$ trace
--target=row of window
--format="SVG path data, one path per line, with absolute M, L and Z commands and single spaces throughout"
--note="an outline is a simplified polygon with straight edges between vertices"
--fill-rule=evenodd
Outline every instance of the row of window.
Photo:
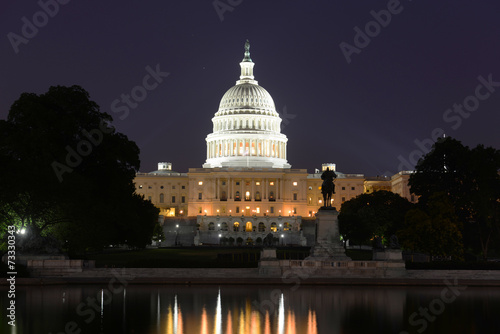
M 275 182 L 270 180 L 269 185 L 274 186 Z M 261 182 L 257 181 L 256 180 L 255 185 L 260 186 L 261 184 Z M 293 187 L 298 185 L 298 182 L 292 182 Z M 170 189 L 175 190 L 176 188 L 176 186 L 174 185 L 170 187 L 172 188 Z M 249 186 L 250 184 L 251 183 L 247 181 L 246 183 L 245 181 L 245 185 Z M 203 185 L 203 181 L 199 181 L 198 183 L 199 185 Z M 236 186 L 240 185 L 240 181 L 236 181 Z M 346 190 L 346 186 L 342 186 L 341 190 Z M 314 189 L 313 188 L 311 185 L 307 188 L 310 190 Z M 223 186 L 227 184 L 225 183 L 227 182 L 223 181 L 221 183 Z M 143 185 L 139 185 L 139 189 L 143 189 Z M 185 189 L 186 186 L 182 185 L 181 188 L 181 189 Z M 351 187 L 351 190 L 354 191 L 355 189 L 355 187 Z M 152 186 L 148 186 L 148 189 L 152 189 Z M 160 189 L 164 189 L 164 186 L 160 186 Z M 321 189 L 321 187 L 318 188 Z
M 246 206 L 246 208 L 240 210 L 240 206 L 236 206 L 235 209 L 235 213 L 239 214 L 240 213 L 244 213 L 246 209 L 248 211 L 247 212 L 260 214 L 261 212 L 260 206 L 259 208 L 258 206 L 255 210 L 251 211 L 250 210 L 250 206 Z M 275 213 L 275 209 L 272 205 L 266 212 L 265 214 L 273 214 Z M 288 214 L 297 214 L 297 209 L 295 206 L 293 209 L 288 212 Z M 217 210 L 217 214 L 221 213 L 226 214 L 226 210 L 224 206 L 221 210 L 223 212 L 219 212 L 219 210 Z M 198 209 L 198 213 L 201 214 L 203 213 L 202 208 L 203 207 L 199 207 Z M 281 215 L 281 210 L 279 210 L 279 214 Z M 229 213 L 232 213 L 231 209 L 230 211 L 229 209 Z M 207 211 L 205 210 L 205 215 Z
M 220 200 L 223 201 L 227 201 L 227 195 L 225 191 L 221 192 Z M 244 196 L 245 201 L 251 201 L 251 195 L 249 191 L 245 191 L 245 198 Z M 235 193 L 234 200 L 237 201 L 241 201 L 240 191 L 236 191 Z M 254 200 L 257 201 L 262 201 L 260 192 L 257 191 L 255 194 Z M 271 201 L 275 201 L 274 191 L 270 191 L 269 194 L 268 200 Z M 203 193 L 199 191 L 198 196 L 198 200 L 202 200 L 203 198 Z M 298 195 L 297 193 L 293 193 L 293 200 L 298 200 Z
M 347 187 L 343 186 L 340 188 L 345 191 L 347 189 L 345 188 Z M 311 186 L 309 186 L 308 189 L 311 190 L 314 188 Z M 354 191 L 355 189 L 355 187 L 351 187 L 351 190 Z M 321 190 L 321 187 L 317 188 L 320 190 Z
M 256 181 L 255 184 L 256 186 L 260 186 L 261 184 L 261 182 L 260 181 Z M 274 181 L 270 181 L 269 184 L 270 186 L 274 186 L 275 184 L 275 182 Z M 238 186 L 241 184 L 240 181 L 236 181 L 235 183 L 237 187 Z M 245 181 L 245 185 L 248 186 L 250 186 L 250 182 L 249 181 Z M 293 186 L 297 186 L 298 184 L 299 183 L 294 181 L 292 184 Z M 221 183 L 223 187 L 224 186 L 226 185 L 226 181 L 222 181 Z M 198 184 L 199 186 L 203 185 L 203 181 L 199 181 Z M 312 188 L 313 187 L 309 187 L 310 191 Z
M 175 190 L 176 188 L 176 186 L 174 185 L 170 187 L 172 188 L 170 189 Z M 143 185 L 139 185 L 139 189 L 143 189 Z M 185 186 L 183 185 L 182 184 L 181 189 L 185 189 Z M 148 189 L 152 189 L 153 188 L 152 186 L 148 186 Z M 163 184 L 161 187 L 160 185 L 160 189 L 164 189 L 164 188 Z
M 244 231 L 249 232 L 256 232 L 254 231 L 263 232 L 267 231 L 266 225 L 262 222 L 258 223 L 258 227 L 254 226 L 251 222 L 246 222 Z M 292 224 L 286 222 L 283 224 L 279 224 L 279 228 L 277 223 L 273 222 L 270 226 L 269 230 L 273 232 L 277 232 L 281 230 L 286 231 L 292 231 Z M 222 224 L 217 224 L 217 230 L 224 231 L 229 231 L 229 227 L 227 222 L 220 223 Z M 240 222 L 234 222 L 231 229 L 235 232 L 240 232 Z M 212 231 L 216 230 L 215 223 L 211 221 L 208 225 L 208 230 Z
M 165 198 L 164 194 L 160 194 L 159 197 L 159 203 L 163 203 L 165 202 Z M 176 196 L 172 196 L 171 199 L 171 203 L 176 203 Z M 181 203 L 185 203 L 186 201 L 185 196 L 181 196 Z M 151 202 L 152 198 L 151 195 L 150 197 L 149 195 L 148 198 Z

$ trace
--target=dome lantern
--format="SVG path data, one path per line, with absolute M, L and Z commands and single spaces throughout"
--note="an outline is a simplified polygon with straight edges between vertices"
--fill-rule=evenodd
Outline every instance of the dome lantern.
M 250 44 L 248 40 L 248 38 L 245 44 L 245 52 L 244 59 L 240 63 L 241 71 L 240 80 L 236 82 L 236 84 L 251 83 L 256 85 L 259 83 L 258 82 L 254 80 L 253 70 L 254 64 L 250 57 Z

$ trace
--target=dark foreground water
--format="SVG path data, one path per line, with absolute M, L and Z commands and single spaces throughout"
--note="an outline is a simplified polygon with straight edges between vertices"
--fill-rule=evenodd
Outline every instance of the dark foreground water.
M 297 288 L 268 286 L 137 286 L 108 285 L 24 287 L 18 286 L 16 293 L 16 327 L 7 325 L 8 301 L 6 288 L 0 288 L 1 314 L 0 333 L 160 333 L 164 334 L 229 333 L 280 333 L 326 333 L 414 333 L 500 333 L 500 288 L 428 287 L 351 287 L 329 286 L 301 286 Z

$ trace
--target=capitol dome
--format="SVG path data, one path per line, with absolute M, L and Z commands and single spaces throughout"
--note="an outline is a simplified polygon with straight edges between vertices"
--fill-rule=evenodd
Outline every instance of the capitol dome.
M 213 132 L 206 137 L 207 147 L 207 159 L 204 168 L 227 167 L 256 167 L 279 168 L 291 168 L 286 159 L 286 151 L 287 137 L 280 133 L 282 119 L 276 111 L 274 102 L 270 94 L 254 80 L 253 72 L 254 62 L 250 59 L 249 44 L 248 40 L 245 45 L 245 56 L 240 64 L 241 70 L 240 80 L 223 95 L 219 107 L 212 120 L 213 124 Z

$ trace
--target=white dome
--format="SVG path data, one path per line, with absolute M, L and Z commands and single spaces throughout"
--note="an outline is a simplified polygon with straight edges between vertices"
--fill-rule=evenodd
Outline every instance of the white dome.
M 276 111 L 274 102 L 270 94 L 262 87 L 256 84 L 250 83 L 242 83 L 234 86 L 227 91 L 222 98 L 219 107 L 219 109 L 215 116 L 219 116 L 231 114 L 238 114 L 245 113 L 278 116 Z
M 292 167 L 286 162 L 286 149 L 287 137 L 280 133 L 281 119 L 275 108 L 274 102 L 270 94 L 254 80 L 253 71 L 254 64 L 250 58 L 248 40 L 245 46 L 245 57 L 241 63 L 241 75 L 235 86 L 231 87 L 222 97 L 219 107 L 212 120 L 213 124 L 213 132 L 206 137 L 207 147 L 207 161 L 202 167 L 206 168 L 223 167 L 253 167 L 286 168 Z

